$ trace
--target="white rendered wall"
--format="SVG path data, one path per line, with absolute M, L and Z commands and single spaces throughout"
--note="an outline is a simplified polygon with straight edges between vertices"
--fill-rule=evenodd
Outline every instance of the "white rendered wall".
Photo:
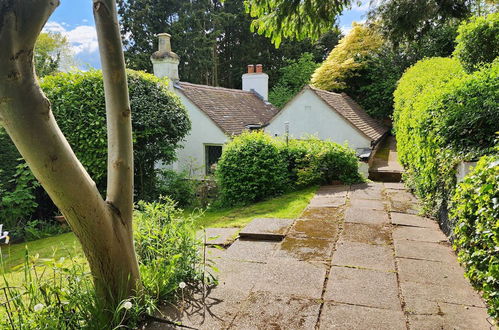
M 304 138 L 308 135 L 313 135 L 322 140 L 328 140 L 341 144 L 348 143 L 348 146 L 354 149 L 370 148 L 370 139 L 356 129 L 344 118 L 332 109 L 312 91 L 306 90 L 285 106 L 285 107 L 272 121 L 264 130 L 273 136 L 285 136 L 285 122 L 289 122 L 289 133 L 291 138 Z
M 242 90 L 249 91 L 253 90 L 257 92 L 266 102 L 268 99 L 268 80 L 269 78 L 267 74 L 263 73 L 247 73 L 242 75 Z
M 171 166 L 175 171 L 189 170 L 193 170 L 193 175 L 200 178 L 206 174 L 205 163 L 205 145 L 224 145 L 229 139 L 217 125 L 203 112 L 183 95 L 179 90 L 175 89 L 176 94 L 180 97 L 182 102 L 186 108 L 192 125 L 191 130 L 183 143 L 183 148 L 177 149 L 177 161 Z

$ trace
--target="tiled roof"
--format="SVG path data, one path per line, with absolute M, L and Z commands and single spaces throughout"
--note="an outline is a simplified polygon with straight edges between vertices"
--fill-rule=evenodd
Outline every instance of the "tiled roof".
M 202 111 L 212 119 L 225 133 L 230 135 L 242 133 L 247 127 L 247 125 L 266 125 L 270 120 L 279 110 L 269 103 L 262 100 L 257 94 L 247 91 L 200 85 L 183 82 L 178 82 L 175 87 L 180 90 L 192 102 Z
M 318 89 L 312 86 L 307 86 L 313 91 L 334 110 L 342 116 L 361 132 L 372 140 L 375 141 L 382 137 L 387 131 L 389 129 L 371 117 L 350 97 L 344 93 L 341 94 Z

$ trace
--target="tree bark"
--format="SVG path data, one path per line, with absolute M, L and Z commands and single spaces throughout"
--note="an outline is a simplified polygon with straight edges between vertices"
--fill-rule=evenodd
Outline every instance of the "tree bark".
M 106 306 L 111 308 L 140 289 L 140 276 L 133 244 L 132 227 L 133 195 L 133 161 L 130 111 L 124 66 L 114 0 L 94 1 L 94 8 L 102 57 L 105 86 L 108 127 L 109 160 L 108 173 L 108 197 L 106 202 L 101 196 L 94 182 L 78 160 L 59 128 L 52 113 L 50 104 L 38 85 L 33 66 L 33 50 L 36 39 L 51 14 L 59 4 L 59 0 L 0 0 L 0 121 L 37 178 L 65 217 L 81 243 L 89 263 L 98 295 Z

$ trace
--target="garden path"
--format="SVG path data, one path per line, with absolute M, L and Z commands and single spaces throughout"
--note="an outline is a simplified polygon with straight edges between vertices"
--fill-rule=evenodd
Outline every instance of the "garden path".
M 322 186 L 299 219 L 292 222 L 282 241 L 254 240 L 238 239 L 226 249 L 208 249 L 219 270 L 219 285 L 202 292 L 185 292 L 184 301 L 175 306 L 168 306 L 163 311 L 163 317 L 197 329 L 461 329 L 493 329 L 483 301 L 466 280 L 447 239 L 433 220 L 417 216 L 418 201 L 399 183 L 370 183 L 350 186 Z M 150 324 L 150 329 L 172 329 L 176 327 L 159 323 Z M 254 226 L 245 232 L 251 237 L 251 230 L 260 230 Z

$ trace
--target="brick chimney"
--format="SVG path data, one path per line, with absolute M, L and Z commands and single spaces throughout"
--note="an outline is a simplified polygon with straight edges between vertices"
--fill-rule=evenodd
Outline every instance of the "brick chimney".
M 269 78 L 267 74 L 263 72 L 263 68 L 262 64 L 257 64 L 256 66 L 252 65 L 247 65 L 248 72 L 242 75 L 242 89 L 246 91 L 251 91 L 255 92 L 261 96 L 264 101 L 268 101 L 268 80 Z
M 152 60 L 154 74 L 158 77 L 167 77 L 171 80 L 170 88 L 172 88 L 175 83 L 179 81 L 178 65 L 180 60 L 179 56 L 172 51 L 171 46 L 171 35 L 167 33 L 161 33 L 157 35 L 158 39 L 158 51 L 154 52 L 151 56 L 151 62 Z

